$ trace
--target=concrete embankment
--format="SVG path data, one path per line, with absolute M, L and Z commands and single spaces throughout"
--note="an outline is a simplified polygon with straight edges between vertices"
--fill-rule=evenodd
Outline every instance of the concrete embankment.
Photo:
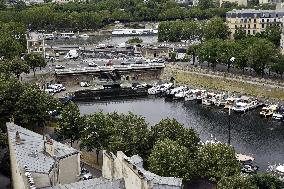
M 186 84 L 184 85 L 189 85 L 193 87 L 197 87 L 214 90 L 221 91 L 226 91 L 234 93 L 237 93 L 245 95 L 248 95 L 265 98 L 284 101 L 284 85 L 281 85 L 281 82 L 274 81 L 268 80 L 263 80 L 254 78 L 250 78 L 243 76 L 235 76 L 231 74 L 225 73 L 218 74 L 213 72 L 208 72 L 208 70 L 192 68 L 189 69 L 171 65 L 167 65 L 162 76 L 165 80 L 171 78 L 169 77 L 173 77 L 176 79 L 176 83 L 181 85 Z

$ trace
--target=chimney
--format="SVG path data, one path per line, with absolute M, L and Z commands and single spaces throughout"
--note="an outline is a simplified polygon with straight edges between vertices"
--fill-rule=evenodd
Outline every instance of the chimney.
M 44 148 L 45 152 L 49 154 L 50 156 L 54 156 L 54 152 L 55 150 L 53 140 L 49 138 L 49 140 L 48 138 L 45 142 L 44 140 Z
M 20 137 L 20 135 L 18 131 L 16 131 L 16 135 L 15 140 L 17 145 L 21 144 L 21 140 L 22 141 Z

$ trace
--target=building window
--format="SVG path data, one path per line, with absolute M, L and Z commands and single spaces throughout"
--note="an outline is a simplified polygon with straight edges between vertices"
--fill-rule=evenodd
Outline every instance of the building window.
M 249 19 L 249 22 L 251 22 L 251 19 Z
M 237 29 L 237 25 L 235 25 L 235 29 Z
M 244 23 L 247 23 L 247 19 L 244 19 Z
M 269 19 L 267 19 L 267 22 L 269 22 Z
M 275 17 L 274 22 L 276 22 L 276 18 Z
M 246 25 L 244 25 L 244 28 L 246 28 Z
M 262 28 L 264 28 L 264 24 L 262 24 Z
M 256 23 L 256 19 L 254 19 L 254 23 Z
M 253 30 L 253 34 L 257 33 L 256 32 L 256 30 Z
M 250 24 L 248 24 L 248 28 L 250 28 Z
M 254 29 L 256 29 L 256 24 L 254 24 Z
M 264 19 L 262 19 L 262 22 L 264 22 Z

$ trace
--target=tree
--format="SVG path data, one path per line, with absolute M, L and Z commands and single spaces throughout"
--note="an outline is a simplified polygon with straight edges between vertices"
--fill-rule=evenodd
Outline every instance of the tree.
M 247 38 L 246 37 L 246 31 L 242 28 L 240 28 L 236 30 L 233 36 L 235 40 L 239 40 Z
M 5 115 L 10 117 L 14 112 L 16 104 L 19 100 L 25 88 L 25 87 L 21 82 L 14 78 L 10 78 L 0 77 L 0 115 Z
M 239 52 L 240 54 L 243 50 L 239 44 L 240 43 L 238 43 L 234 41 L 228 40 L 220 41 L 220 42 L 218 46 L 218 50 L 217 55 L 220 62 L 223 63 L 227 64 L 227 70 L 229 73 L 232 64 L 236 62 L 235 61 L 236 57 L 239 58 Z
M 206 40 L 218 38 L 221 39 L 227 39 L 230 33 L 229 29 L 227 25 L 222 19 L 223 18 L 218 17 L 214 17 L 208 21 L 205 25 L 203 29 L 204 35 L 204 37 Z
M 14 9 L 15 7 L 16 11 L 24 11 L 22 10 L 26 9 L 26 3 L 25 2 L 20 0 L 21 1 L 17 1 L 15 5 L 14 3 Z
M 221 179 L 218 183 L 218 189 L 258 189 L 258 187 L 251 181 L 250 177 L 246 177 L 238 175 L 230 177 L 225 177 L 221 178 Z
M 198 49 L 200 46 L 200 45 L 195 44 L 193 45 L 188 46 L 187 53 L 188 54 L 192 56 L 192 65 L 196 64 L 195 63 L 196 58 Z
M 209 67 L 211 63 L 211 65 L 214 69 L 219 62 L 218 51 L 219 46 L 222 41 L 223 40 L 217 39 L 213 39 L 206 41 L 200 45 L 200 46 L 197 51 L 198 57 L 199 57 L 199 61 L 202 62 L 206 61 L 208 63 L 208 67 Z
M 9 70 L 11 73 L 15 74 L 15 75 L 18 79 L 20 78 L 20 74 L 23 73 L 29 73 L 29 67 L 27 63 L 25 61 L 18 57 L 14 57 L 11 61 L 7 62 Z
M 281 29 L 280 27 L 276 25 L 271 25 L 273 26 L 267 26 L 264 32 L 260 33 L 257 34 L 257 36 L 264 38 L 265 38 L 271 42 L 276 46 L 278 47 L 280 46 L 281 32 L 282 34 Z
M 143 117 L 135 115 L 130 112 L 127 114 L 121 114 L 113 113 L 109 114 L 109 118 L 113 120 L 113 124 L 111 130 L 112 130 L 112 134 L 109 142 L 108 149 L 113 152 L 119 151 L 123 151 L 126 155 L 131 156 L 137 154 L 144 158 L 149 152 L 150 148 L 148 138 L 149 140 L 149 134 L 148 125 Z
M 104 149 L 108 149 L 109 141 L 111 141 L 112 134 L 113 134 L 112 130 L 114 122 L 110 118 L 109 114 L 105 114 L 102 112 L 97 112 L 93 114 L 85 116 L 84 119 L 84 128 L 82 133 L 81 134 L 81 147 L 85 147 L 89 151 L 96 149 L 97 155 L 97 162 L 98 164 L 98 159 L 99 151 Z
M 259 75 L 261 72 L 262 78 L 264 74 L 264 69 L 268 66 L 270 66 L 275 60 L 275 56 L 277 52 L 274 45 L 269 41 L 265 39 L 258 39 L 252 44 L 248 47 L 246 54 L 249 55 L 248 58 L 248 63 Z
M 204 145 L 199 149 L 198 156 L 199 168 L 200 168 L 199 172 L 202 177 L 211 178 L 218 180 L 223 177 L 226 177 L 233 176 L 240 173 L 240 166 L 235 156 L 235 152 L 233 148 L 234 147 L 228 146 L 229 145 L 218 143 L 220 144 L 208 144 Z
M 257 189 L 283 189 L 284 187 L 284 183 L 277 177 L 270 174 L 257 174 L 252 176 L 251 175 L 251 179 L 254 184 L 257 185 Z
M 78 107 L 75 103 L 71 102 L 64 107 L 62 112 L 61 113 L 61 117 L 59 120 L 59 129 L 57 133 L 64 139 L 70 139 L 70 143 L 72 147 L 73 142 L 80 139 L 82 127 L 83 125 L 83 120 L 81 116 L 80 118 L 80 112 Z
M 185 147 L 181 145 L 177 142 L 166 138 L 167 139 L 160 140 L 155 144 L 148 159 L 149 165 L 149 170 L 152 172 L 161 176 L 174 177 L 182 178 L 186 179 L 190 179 L 194 176 L 194 172 L 192 168 L 191 170 L 189 165 L 191 161 L 189 158 L 189 150 Z
M 24 127 L 29 127 L 33 129 L 33 131 L 36 127 L 36 126 L 40 127 L 44 126 L 46 121 L 50 119 L 50 117 L 49 112 L 52 111 L 57 110 L 59 106 L 58 101 L 58 100 L 35 87 L 36 86 L 29 86 L 27 87 L 26 87 L 16 103 L 14 115 L 16 123 Z
M 1 128 L 0 130 L 0 148 L 4 148 L 8 146 L 8 139 L 7 134 L 2 132 Z
M 32 53 L 31 53 L 27 55 L 25 60 L 33 71 L 35 77 L 35 69 L 38 67 L 45 67 L 46 65 L 46 63 L 43 57 L 41 56 L 43 55 Z
M 0 58 L 3 57 L 5 58 L 3 59 L 7 59 L 9 60 L 15 57 L 15 56 L 19 56 L 22 51 L 22 47 L 20 43 L 13 38 L 13 37 L 6 33 L 1 33 L 0 38 Z
M 158 140 L 167 138 L 174 141 L 178 142 L 181 145 L 186 147 L 193 155 L 197 152 L 198 144 L 200 140 L 197 134 L 194 129 L 190 128 L 186 128 L 175 119 L 171 119 L 167 118 L 168 119 L 162 119 L 161 121 L 151 128 L 151 132 L 152 140 L 153 142 L 158 141 Z
M 213 8 L 217 6 L 215 2 L 212 0 L 199 0 L 198 3 L 198 7 L 204 10 L 206 9 Z
M 279 74 L 280 74 L 281 79 L 283 78 L 284 68 L 284 55 L 280 54 L 279 54 L 277 58 L 277 60 L 275 64 L 273 64 L 271 68 L 272 70 L 273 71 Z
M 131 44 L 135 43 L 133 44 L 138 43 L 142 43 L 143 41 L 143 40 L 137 37 L 133 38 L 132 38 L 127 41 L 127 43 Z

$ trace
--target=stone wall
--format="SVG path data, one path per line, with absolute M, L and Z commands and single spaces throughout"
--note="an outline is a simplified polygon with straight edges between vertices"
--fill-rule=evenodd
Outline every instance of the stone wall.
M 59 183 L 57 184 L 67 184 L 75 182 L 79 180 L 80 170 L 80 157 L 79 159 L 80 154 L 74 154 L 76 155 L 72 155 L 59 160 Z

